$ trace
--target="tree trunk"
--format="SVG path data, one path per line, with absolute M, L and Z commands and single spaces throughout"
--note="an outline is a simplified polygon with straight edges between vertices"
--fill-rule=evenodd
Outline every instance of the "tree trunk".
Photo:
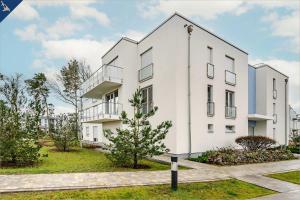
M 138 165 L 138 162 L 137 155 L 135 152 L 134 157 L 134 159 L 133 168 L 136 169 Z

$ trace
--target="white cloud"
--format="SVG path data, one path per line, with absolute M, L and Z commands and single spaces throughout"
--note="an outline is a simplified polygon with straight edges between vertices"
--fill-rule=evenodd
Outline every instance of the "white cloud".
M 70 6 L 71 16 L 77 19 L 88 18 L 94 19 L 100 24 L 106 26 L 110 25 L 110 20 L 106 14 L 102 12 L 101 12 L 94 8 L 87 5 L 77 4 L 71 4 Z
M 66 113 L 72 113 L 74 112 L 74 108 L 71 108 L 73 107 L 67 104 L 63 105 L 59 105 L 59 107 L 56 103 L 55 108 L 55 115 Z
M 249 64 L 265 63 L 283 73 L 289 77 L 289 98 L 291 106 L 294 108 L 300 113 L 300 61 L 291 61 L 279 59 L 250 59 Z
M 16 29 L 14 32 L 21 40 L 26 41 L 40 41 L 44 39 L 45 35 L 42 33 L 38 32 L 37 28 L 38 29 L 36 24 L 32 24 L 22 29 Z
M 120 35 L 123 36 L 127 37 L 136 41 L 140 41 L 145 35 L 146 37 L 146 33 L 134 30 L 129 30 L 125 33 Z
M 115 42 L 108 40 L 104 40 L 100 41 L 89 39 L 67 39 L 65 40 L 57 40 L 43 41 L 42 45 L 44 50 L 43 51 L 43 55 L 48 59 L 65 59 L 66 61 L 70 59 L 75 58 L 82 60 L 86 60 L 87 63 L 91 66 L 92 70 L 95 70 L 101 66 L 101 57 Z
M 20 20 L 30 20 L 37 19 L 39 18 L 39 14 L 37 10 L 32 6 L 31 7 L 30 3 L 25 1 L 26 2 L 21 2 L 16 8 L 11 15 L 14 18 L 16 18 Z

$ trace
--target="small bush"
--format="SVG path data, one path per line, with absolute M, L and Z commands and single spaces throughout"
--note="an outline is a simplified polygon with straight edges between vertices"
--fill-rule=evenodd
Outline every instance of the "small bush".
M 231 147 L 227 147 L 225 148 L 221 148 L 217 150 L 211 151 L 207 151 L 197 158 L 193 158 L 189 160 L 200 162 L 219 165 L 232 165 L 245 164 L 258 163 L 278 161 L 285 160 L 295 159 L 295 158 L 292 153 L 288 150 L 278 148 L 274 149 L 261 150 L 253 151 L 248 151 L 235 149 Z
M 270 138 L 262 136 L 242 136 L 244 137 L 240 137 L 235 140 L 236 143 L 243 147 L 244 150 L 253 151 L 260 150 L 264 150 L 269 148 L 273 145 L 276 144 L 276 141 Z

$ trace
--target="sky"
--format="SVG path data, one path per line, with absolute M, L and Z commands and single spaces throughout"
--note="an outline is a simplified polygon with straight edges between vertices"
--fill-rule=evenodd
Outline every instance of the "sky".
M 184 0 L 151 0 L 147 1 L 121 0 L 24 0 L 9 16 L 0 23 L 0 72 L 10 76 L 16 72 L 24 74 L 24 79 L 31 78 L 35 73 L 44 72 L 48 79 L 53 79 L 61 67 L 66 65 L 67 61 L 73 58 L 83 60 L 90 65 L 93 71 L 101 66 L 101 56 L 123 36 L 131 38 L 138 41 L 175 12 L 182 14 L 196 23 L 218 35 L 249 53 L 249 64 L 266 63 L 289 76 L 290 89 L 289 94 L 290 105 L 300 114 L 300 0 L 294 0 L 264 0 L 257 1 L 227 0 Z M 73 111 L 72 107 L 57 100 L 55 96 L 51 94 L 49 101 L 55 105 L 56 113 L 69 112 Z

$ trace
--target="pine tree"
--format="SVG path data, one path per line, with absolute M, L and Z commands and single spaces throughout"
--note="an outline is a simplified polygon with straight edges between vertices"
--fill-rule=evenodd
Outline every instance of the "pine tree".
M 123 124 L 129 128 L 124 129 L 120 128 L 116 129 L 116 133 L 114 133 L 110 130 L 104 130 L 104 134 L 106 138 L 110 141 L 107 146 L 110 153 L 106 156 L 115 164 L 121 166 L 131 166 L 134 168 L 139 168 L 138 162 L 143 159 L 151 157 L 155 155 L 160 155 L 168 151 L 168 150 L 163 142 L 169 129 L 172 125 L 171 121 L 165 121 L 161 123 L 155 128 L 153 129 L 151 124 L 148 120 L 155 114 L 158 109 L 156 106 L 147 113 L 143 113 L 142 108 L 144 101 L 141 89 L 137 89 L 133 96 L 129 101 L 134 110 L 134 114 L 132 119 L 129 119 L 125 111 L 122 112 L 120 118 Z

